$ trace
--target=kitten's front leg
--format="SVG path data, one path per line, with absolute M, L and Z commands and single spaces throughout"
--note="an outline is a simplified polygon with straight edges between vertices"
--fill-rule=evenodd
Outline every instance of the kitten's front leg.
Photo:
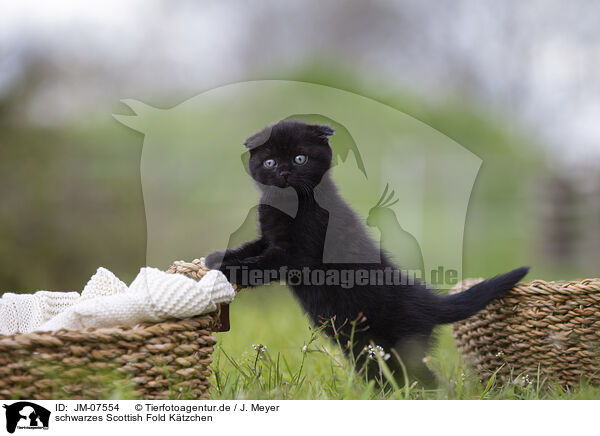
M 237 263 L 228 265 L 224 267 L 224 272 L 232 282 L 246 287 L 259 286 L 270 282 L 279 278 L 280 270 L 281 266 L 285 264 L 284 259 L 284 252 L 281 248 L 269 247 L 260 254 L 256 256 L 248 257 L 237 262 Z
M 232 265 L 238 265 L 243 260 L 249 257 L 259 256 L 266 248 L 268 246 L 262 237 L 253 241 L 248 242 L 235 249 L 229 249 L 221 251 L 215 251 L 206 256 L 205 261 L 206 266 L 211 269 L 219 269 L 223 272 L 225 272 L 223 268 Z

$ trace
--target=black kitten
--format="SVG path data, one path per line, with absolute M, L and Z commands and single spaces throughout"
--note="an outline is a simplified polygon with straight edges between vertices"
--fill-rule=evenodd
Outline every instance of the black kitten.
M 293 292 L 315 324 L 325 323 L 325 330 L 330 336 L 337 335 L 343 346 L 353 333 L 352 347 L 344 351 L 363 357 L 357 360 L 357 367 L 363 367 L 366 347 L 371 344 L 381 346 L 387 354 L 393 350 L 401 357 L 409 375 L 430 386 L 435 380 L 423 362 L 433 329 L 436 325 L 454 322 L 473 315 L 514 286 L 529 271 L 526 266 L 481 282 L 464 292 L 448 296 L 436 295 L 420 283 L 412 283 L 403 276 L 394 275 L 394 284 L 384 278 L 380 272 L 398 269 L 368 236 L 362 221 L 339 195 L 329 174 L 332 152 L 327 139 L 334 131 L 329 127 L 288 120 L 269 126 L 246 140 L 245 145 L 250 151 L 249 170 L 262 192 L 259 208 L 260 238 L 238 248 L 210 254 L 205 261 L 210 268 L 220 268 L 233 282 L 245 285 L 255 285 L 277 279 L 287 271 L 302 271 L 302 276 L 287 274 L 287 281 Z M 342 276 L 348 277 L 348 273 L 378 278 L 349 287 L 340 281 Z M 397 359 L 393 357 L 387 362 L 399 380 L 403 380 L 403 373 Z

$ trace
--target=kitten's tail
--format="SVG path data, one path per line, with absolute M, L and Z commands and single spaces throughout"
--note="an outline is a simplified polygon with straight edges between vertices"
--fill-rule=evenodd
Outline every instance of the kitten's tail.
M 481 310 L 496 298 L 500 297 L 515 286 L 529 271 L 529 267 L 520 267 L 504 274 L 499 275 L 483 281 L 460 293 L 440 297 L 436 311 L 439 324 L 451 323 L 465 319 L 475 314 Z

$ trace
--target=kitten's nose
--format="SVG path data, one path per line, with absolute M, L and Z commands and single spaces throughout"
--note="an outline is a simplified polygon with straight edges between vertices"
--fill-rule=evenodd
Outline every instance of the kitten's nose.
M 287 170 L 282 170 L 284 171 L 280 171 L 279 175 L 285 178 L 287 178 L 291 173 L 291 171 Z

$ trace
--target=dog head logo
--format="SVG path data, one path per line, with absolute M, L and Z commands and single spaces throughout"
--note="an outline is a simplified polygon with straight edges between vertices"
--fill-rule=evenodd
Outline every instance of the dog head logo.
M 43 407 L 31 402 L 22 401 L 8 405 L 4 405 L 6 416 L 6 428 L 9 433 L 14 433 L 17 428 L 22 429 L 48 429 L 50 416 L 51 412 Z

